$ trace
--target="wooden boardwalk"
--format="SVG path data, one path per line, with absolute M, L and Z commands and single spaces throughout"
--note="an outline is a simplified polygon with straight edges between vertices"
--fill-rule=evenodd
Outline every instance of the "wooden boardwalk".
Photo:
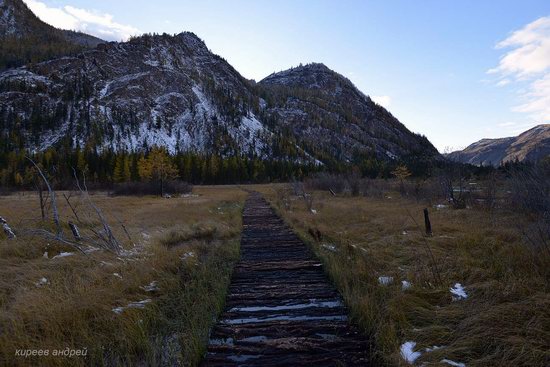
M 246 202 L 243 215 L 243 230 L 241 244 L 241 259 L 235 269 L 226 302 L 226 308 L 211 334 L 204 366 L 368 366 L 368 340 L 348 323 L 347 312 L 337 291 L 328 281 L 322 269 L 321 263 L 316 260 L 306 246 L 274 212 L 265 200 L 258 193 L 251 193 Z

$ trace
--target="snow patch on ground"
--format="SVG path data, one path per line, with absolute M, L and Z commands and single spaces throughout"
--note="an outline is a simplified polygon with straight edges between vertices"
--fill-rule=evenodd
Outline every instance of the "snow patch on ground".
M 52 258 L 53 259 L 61 258 L 71 256 L 75 254 L 71 252 L 62 252 Z
M 39 281 L 34 284 L 38 287 L 41 287 L 49 284 L 49 282 L 47 278 L 43 277 L 39 280 Z
M 407 290 L 411 288 L 412 287 L 412 283 L 408 282 L 410 281 L 404 280 L 402 282 L 402 290 Z
M 394 279 L 393 277 L 389 276 L 380 276 L 378 279 L 379 284 L 384 285 L 389 285 L 393 283 Z
M 184 254 L 179 258 L 183 261 L 191 257 L 194 257 L 195 256 L 194 252 L 190 251 L 191 252 L 188 252 Z
M 467 366 L 463 363 L 457 362 L 447 359 L 443 359 L 442 358 L 441 363 L 445 363 L 452 366 L 457 367 L 465 367 Z
M 146 291 L 147 292 L 154 292 L 159 290 L 158 283 L 157 281 L 153 281 L 148 285 L 139 287 L 142 289 Z
M 327 250 L 332 252 L 336 252 L 336 250 L 337 250 L 335 245 L 331 244 L 323 244 L 322 247 Z
M 123 306 L 114 308 L 111 310 L 115 313 L 120 314 L 126 309 L 131 308 L 143 309 L 149 303 L 153 301 L 150 299 L 146 299 L 141 301 L 133 302 L 129 303 L 127 306 Z
M 431 346 L 433 347 L 429 347 L 425 348 L 426 353 L 427 352 L 430 352 L 443 348 L 443 346 Z
M 452 287 L 451 286 L 450 291 L 453 295 L 453 301 L 456 301 L 468 298 L 468 296 L 463 286 L 459 283 L 455 283 L 454 287 Z
M 414 349 L 416 345 L 416 342 L 411 341 L 407 341 L 401 345 L 400 350 L 401 357 L 405 360 L 410 364 L 412 364 L 421 356 L 421 352 L 415 352 Z

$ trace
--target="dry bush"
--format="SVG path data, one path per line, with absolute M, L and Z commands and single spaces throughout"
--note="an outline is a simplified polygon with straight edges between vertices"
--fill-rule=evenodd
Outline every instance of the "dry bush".
M 286 184 L 284 185 L 278 185 L 274 188 L 276 196 L 276 203 L 277 207 L 282 208 L 287 211 L 291 209 L 290 191 L 291 189 Z
M 308 190 L 317 190 L 328 191 L 332 190 L 334 193 L 338 194 L 342 193 L 347 189 L 348 185 L 347 180 L 341 175 L 339 175 L 323 172 L 316 174 L 312 177 L 305 179 L 305 185 Z
M 529 220 L 518 222 L 527 241 L 536 252 L 541 251 L 550 257 L 550 174 L 540 165 L 520 169 L 516 169 L 511 172 L 509 183 L 510 187 L 510 202 L 512 210 L 522 213 Z

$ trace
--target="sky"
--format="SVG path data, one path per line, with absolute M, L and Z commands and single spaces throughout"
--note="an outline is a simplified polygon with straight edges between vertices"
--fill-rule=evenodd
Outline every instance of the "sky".
M 550 123 L 550 0 L 464 0 L 460 1 L 356 0 L 243 0 L 219 1 L 157 0 L 153 1 L 125 0 L 23 0 L 41 19 L 59 28 L 79 30 L 107 40 L 125 40 L 132 36 L 147 32 L 173 34 L 188 30 L 197 34 L 213 52 L 223 57 L 244 76 L 258 81 L 272 73 L 310 62 L 321 62 L 348 78 L 363 92 L 385 107 L 412 131 L 426 135 L 440 151 L 461 149 L 479 139 L 512 136 L 542 123 Z

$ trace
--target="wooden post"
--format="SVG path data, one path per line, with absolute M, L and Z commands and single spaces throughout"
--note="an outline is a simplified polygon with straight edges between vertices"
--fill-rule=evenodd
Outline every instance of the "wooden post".
M 76 241 L 80 241 L 82 239 L 77 226 L 72 222 L 68 222 L 68 224 L 71 230 Z
M 2 217 L 0 217 L 0 224 L 2 225 L 4 233 L 7 235 L 8 239 L 15 239 L 16 237 L 15 233 L 13 231 L 8 224 L 6 220 Z
M 426 207 L 423 211 L 424 213 L 425 225 L 426 231 L 426 235 L 428 236 L 432 236 L 432 229 L 430 220 L 429 215 L 428 209 Z

